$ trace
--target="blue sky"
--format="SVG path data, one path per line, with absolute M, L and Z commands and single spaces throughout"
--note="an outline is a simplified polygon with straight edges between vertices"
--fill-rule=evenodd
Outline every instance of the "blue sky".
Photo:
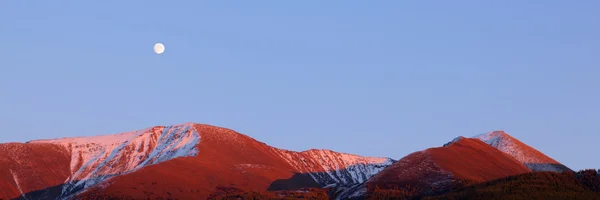
M 435 1 L 254 1 L 238 2 L 212 1 L 104 1 L 0 1 L 0 110 L 1 142 L 22 142 L 34 139 L 118 133 L 152 126 L 196 122 L 228 127 L 276 147 L 297 150 L 319 148 L 370 156 L 385 156 L 398 159 L 414 151 L 441 145 L 459 135 L 468 136 L 501 129 L 574 169 L 600 168 L 600 160 L 593 159 L 600 141 L 598 127 L 600 108 L 600 22 L 600 1 Z M 161 55 L 154 54 L 152 46 L 157 42 L 165 43 L 166 51 Z

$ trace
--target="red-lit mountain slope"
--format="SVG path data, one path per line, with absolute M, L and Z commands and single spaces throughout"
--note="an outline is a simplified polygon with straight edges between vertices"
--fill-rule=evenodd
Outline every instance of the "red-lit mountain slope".
M 26 144 L 17 144 L 29 148 L 44 146 L 51 147 L 56 153 L 48 154 L 49 162 L 34 155 L 25 158 L 23 153 L 10 154 L 9 159 L 18 159 L 25 163 L 33 163 L 31 177 L 18 175 L 19 182 L 20 186 L 14 183 L 0 198 L 7 199 L 21 197 L 29 199 L 38 199 L 46 197 L 30 191 L 53 187 L 54 194 L 46 194 L 49 199 L 67 199 L 75 197 L 89 197 L 88 194 L 122 197 L 145 198 L 167 197 L 182 199 L 206 197 L 215 191 L 216 186 L 234 187 L 241 189 L 262 191 L 266 190 L 291 189 L 305 187 L 322 187 L 328 185 L 345 185 L 361 183 L 392 163 L 392 159 L 364 157 L 325 150 L 311 150 L 303 152 L 295 152 L 275 148 L 229 129 L 206 125 L 189 123 L 173 126 L 158 126 L 143 130 L 113 135 L 33 141 Z M 30 164 L 3 164 L 0 172 L 2 176 L 0 182 L 15 182 L 12 172 Z M 30 188 L 22 189 L 24 185 L 28 187 L 37 178 L 46 179 L 47 170 L 56 170 L 54 178 Z M 1 150 L 0 155 L 5 154 L 9 150 Z
M 417 189 L 416 193 L 425 195 L 439 193 L 449 190 L 458 181 L 479 182 L 491 180 L 507 176 L 531 172 L 527 167 L 517 160 L 485 143 L 479 140 L 463 138 L 444 147 L 432 148 L 410 154 L 387 168 L 370 179 L 363 186 L 347 193 L 342 195 L 342 198 L 359 197 L 363 195 L 367 192 L 367 188 L 394 189 L 395 187 L 402 188 L 408 187 Z
M 34 193 L 41 199 L 53 196 L 60 195 L 61 191 L 60 187 L 54 187 L 62 184 L 70 175 L 68 170 L 70 158 L 69 152 L 57 145 L 49 144 L 31 144 L 9 143 L 7 144 L 0 144 L 0 199 L 8 199 L 21 197 L 28 193 Z
M 526 165 L 526 166 L 534 171 L 554 171 L 554 172 L 571 171 L 572 170 L 560 163 L 537 150 L 533 148 L 502 131 L 496 131 L 488 133 L 482 134 L 472 137 L 482 141 L 498 149 L 503 152 L 508 154 Z

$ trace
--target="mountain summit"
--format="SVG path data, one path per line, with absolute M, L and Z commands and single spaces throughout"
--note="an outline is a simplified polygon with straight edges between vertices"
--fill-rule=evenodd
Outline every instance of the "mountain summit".
M 502 130 L 495 131 L 477 135 L 471 138 L 480 140 L 497 149 L 511 156 L 527 166 L 529 168 L 534 171 L 550 171 L 554 172 L 571 171 L 572 170 L 530 146 L 511 136 Z M 446 146 L 466 138 L 461 136 L 443 145 Z
M 524 164 L 529 168 L 534 171 L 552 171 L 557 172 L 568 171 L 572 171 L 572 170 L 555 160 L 551 158 L 539 151 L 520 141 L 501 130 L 482 134 L 472 137 L 478 139 L 496 148 L 501 151 L 510 155 Z

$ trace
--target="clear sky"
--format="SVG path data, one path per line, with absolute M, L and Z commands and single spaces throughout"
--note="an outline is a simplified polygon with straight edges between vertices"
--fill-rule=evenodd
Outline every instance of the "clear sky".
M 591 0 L 569 1 L 540 0 L 472 1 L 235 1 L 152 1 L 144 0 L 116 1 L 16 1 L 0 0 L 0 142 L 22 142 L 34 139 L 108 134 L 140 129 L 152 126 L 194 122 L 228 127 L 276 147 L 297 150 L 320 148 L 369 156 L 385 156 L 398 159 L 414 151 L 441 145 L 460 135 L 469 136 L 501 129 L 574 169 L 600 168 L 600 159 L 595 159 L 600 141 L 600 11 L 600 1 Z M 163 42 L 167 49 L 161 56 L 153 53 L 153 44 Z

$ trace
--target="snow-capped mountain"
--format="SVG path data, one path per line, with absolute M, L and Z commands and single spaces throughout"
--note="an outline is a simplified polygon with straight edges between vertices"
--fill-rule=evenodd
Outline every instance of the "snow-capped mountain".
M 523 163 L 533 171 L 554 171 L 554 172 L 571 171 L 572 170 L 565 166 L 560 163 L 537 150 L 518 140 L 503 131 L 495 131 L 487 133 L 482 134 L 472 137 L 482 141 L 498 149 L 503 152 L 508 154 Z
M 0 158 L 0 166 L 9 166 L 0 170 L 0 175 L 5 174 L 0 181 L 0 198 L 9 199 L 19 197 L 26 199 L 68 199 L 90 194 L 125 195 L 143 198 L 168 194 L 181 199 L 206 196 L 218 185 L 236 186 L 244 189 L 265 190 L 270 187 L 287 188 L 341 186 L 361 183 L 393 163 L 392 159 L 386 158 L 364 157 L 325 150 L 311 150 L 300 152 L 289 151 L 272 147 L 229 129 L 206 125 L 187 123 L 173 126 L 159 126 L 137 131 L 111 135 L 31 141 L 24 144 L 4 144 L 0 145 Z M 15 152 L 12 146 L 18 146 L 22 149 L 36 148 L 38 152 L 48 151 L 50 158 L 37 157 L 26 153 Z M 39 170 L 46 170 L 52 168 L 57 171 L 51 181 L 36 181 L 34 177 L 28 177 L 28 172 L 37 176 L 46 176 Z M 188 190 L 178 193 L 166 189 L 179 184 Z M 178 177 L 178 183 L 172 183 L 173 177 Z M 2 162 L 2 159 L 16 162 Z M 27 170 L 23 170 L 23 166 L 29 166 Z M 133 184 L 137 189 L 129 189 Z M 299 176 L 304 178 L 295 179 Z

